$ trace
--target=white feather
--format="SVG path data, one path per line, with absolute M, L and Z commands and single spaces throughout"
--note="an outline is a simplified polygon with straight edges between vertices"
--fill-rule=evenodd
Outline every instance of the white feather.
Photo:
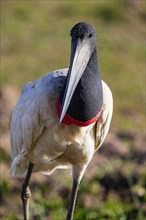
M 87 166 L 95 151 L 103 142 L 108 132 L 112 115 L 113 104 L 112 101 L 112 95 L 107 85 L 103 81 L 103 88 L 104 108 L 99 121 L 86 127 L 80 127 L 73 125 L 67 126 L 59 122 L 59 119 L 57 115 L 57 104 L 62 87 L 63 86 L 68 69 L 61 70 L 58 70 L 48 74 L 33 82 L 26 84 L 23 89 L 17 104 L 12 114 L 11 129 L 11 149 L 13 161 L 10 172 L 11 176 L 25 176 L 29 162 L 31 162 L 35 164 L 33 172 L 41 172 L 49 174 L 57 168 L 70 168 L 71 165 L 78 166 Z

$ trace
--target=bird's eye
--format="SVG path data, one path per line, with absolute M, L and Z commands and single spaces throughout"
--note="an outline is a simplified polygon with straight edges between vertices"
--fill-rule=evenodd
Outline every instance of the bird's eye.
M 89 34 L 88 37 L 91 38 L 92 36 L 92 34 Z

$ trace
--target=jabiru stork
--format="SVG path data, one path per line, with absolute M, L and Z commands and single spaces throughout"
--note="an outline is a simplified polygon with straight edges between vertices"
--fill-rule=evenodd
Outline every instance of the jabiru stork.
M 96 47 L 96 33 L 94 28 L 89 24 L 84 22 L 80 22 L 73 27 L 71 31 L 71 49 L 70 64 L 68 69 L 60 69 L 52 72 L 32 82 L 30 82 L 24 86 L 21 94 L 12 114 L 11 127 L 11 149 L 13 161 L 10 171 L 11 176 L 25 177 L 22 187 L 21 195 L 23 206 L 24 220 L 29 220 L 29 201 L 30 195 L 29 182 L 32 172 L 41 172 L 50 175 L 55 169 L 64 168 L 72 168 L 73 182 L 71 195 L 66 220 L 72 220 L 74 212 L 78 189 L 80 182 L 87 167 L 92 158 L 94 153 L 102 144 L 109 130 L 113 108 L 113 101 L 112 94 L 106 83 L 101 80 Z

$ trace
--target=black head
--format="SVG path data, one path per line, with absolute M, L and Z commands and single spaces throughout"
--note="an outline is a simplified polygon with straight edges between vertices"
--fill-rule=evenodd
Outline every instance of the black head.
M 71 30 L 71 33 L 70 34 L 72 38 L 73 41 L 77 39 L 78 38 L 82 39 L 81 40 L 85 39 L 84 40 L 92 39 L 96 40 L 96 33 L 94 27 L 90 24 L 83 22 L 79 22 L 81 23 L 77 23 Z

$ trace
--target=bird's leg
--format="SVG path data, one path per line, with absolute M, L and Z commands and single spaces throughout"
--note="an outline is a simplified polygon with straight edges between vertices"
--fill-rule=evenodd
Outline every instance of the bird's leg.
M 79 185 L 83 175 L 87 166 L 87 163 L 86 165 L 78 166 L 73 166 L 73 182 L 71 196 L 70 198 L 68 211 L 67 215 L 66 220 L 72 220 L 73 218 L 75 207 L 77 196 Z
M 76 202 L 77 194 L 79 186 L 79 182 L 75 179 L 73 179 L 73 182 L 71 195 L 69 205 L 68 211 L 67 215 L 66 220 L 72 220 L 73 218 L 75 206 Z
M 29 166 L 28 169 L 27 174 L 24 181 L 22 185 L 21 197 L 23 205 L 23 208 L 24 220 L 29 220 L 29 199 L 31 196 L 31 192 L 29 188 L 29 182 L 33 168 L 34 164 L 30 163 L 29 162 Z

